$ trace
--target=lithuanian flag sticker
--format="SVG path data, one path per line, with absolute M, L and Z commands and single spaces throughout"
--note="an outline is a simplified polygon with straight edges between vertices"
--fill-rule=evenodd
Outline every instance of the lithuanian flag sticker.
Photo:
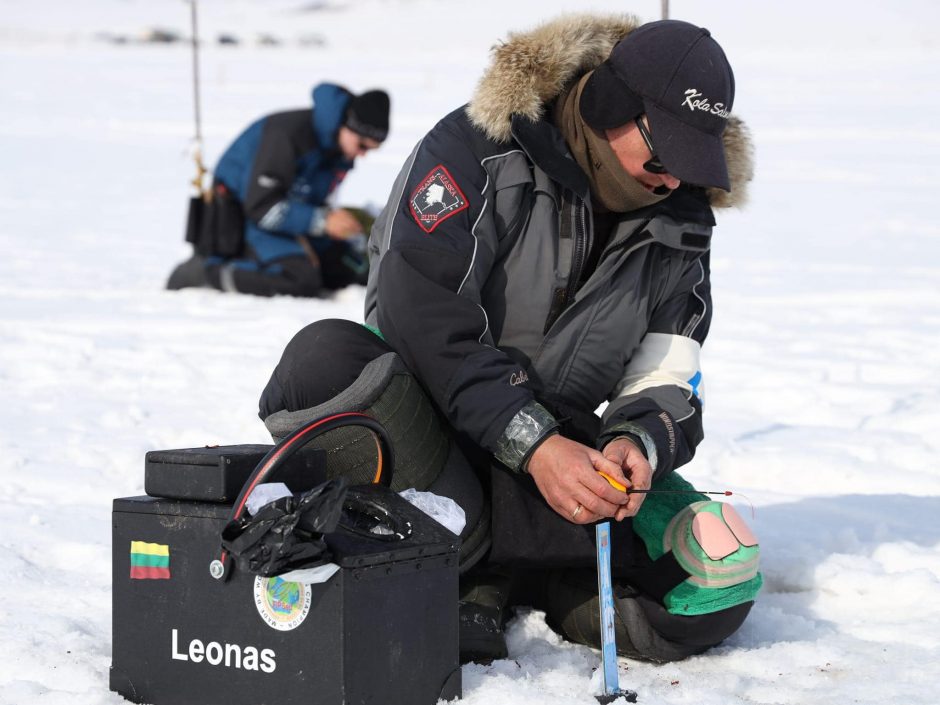
M 165 545 L 140 541 L 132 541 L 130 551 L 130 579 L 167 579 L 171 578 L 169 563 L 169 546 Z

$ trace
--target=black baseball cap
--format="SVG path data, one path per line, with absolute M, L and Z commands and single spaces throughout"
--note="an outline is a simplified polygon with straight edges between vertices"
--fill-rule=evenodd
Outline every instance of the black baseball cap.
M 643 113 L 647 116 L 656 153 L 670 174 L 683 181 L 701 186 L 716 187 L 729 191 L 730 187 L 722 137 L 733 104 L 735 83 L 732 70 L 722 49 L 706 29 L 678 20 L 662 20 L 643 25 L 632 31 L 616 44 L 607 60 L 596 68 L 583 89 L 579 107 L 583 118 L 593 129 L 604 130 L 624 125 Z

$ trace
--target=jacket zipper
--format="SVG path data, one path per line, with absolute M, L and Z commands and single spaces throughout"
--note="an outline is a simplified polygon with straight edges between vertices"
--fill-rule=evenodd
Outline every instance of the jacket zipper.
M 564 288 L 554 289 L 551 307 L 543 329 L 543 335 L 547 332 L 568 306 L 577 292 L 579 281 L 584 264 L 586 249 L 587 228 L 585 215 L 586 209 L 582 200 L 572 191 L 568 191 L 575 209 L 571 267 L 567 284 Z M 563 208 L 562 214 L 568 213 L 568 208 Z
M 565 299 L 565 306 L 569 305 L 573 299 L 578 289 L 586 255 L 587 227 L 585 217 L 586 209 L 582 200 L 572 193 L 577 202 L 575 218 L 575 236 L 572 261 L 572 266 Z

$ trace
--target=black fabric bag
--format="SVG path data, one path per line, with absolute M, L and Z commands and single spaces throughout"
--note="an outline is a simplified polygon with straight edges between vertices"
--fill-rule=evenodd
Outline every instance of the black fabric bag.
M 352 501 L 347 508 L 345 501 L 349 492 L 347 477 L 342 476 L 331 479 L 300 495 L 289 496 L 264 505 L 255 517 L 249 517 L 246 510 L 248 498 L 256 487 L 284 468 L 287 461 L 313 439 L 325 433 L 348 426 L 362 426 L 374 433 L 377 453 L 372 483 L 390 486 L 394 464 L 394 455 L 386 429 L 373 418 L 360 412 L 338 412 L 307 420 L 286 436 L 263 457 L 243 486 L 221 533 L 221 553 L 219 559 L 213 562 L 213 577 L 222 578 L 228 574 L 226 563 L 232 557 L 249 572 L 269 577 L 294 569 L 314 567 L 331 561 L 332 557 L 322 536 L 335 530 L 344 512 L 352 516 L 344 523 L 353 526 L 364 526 L 370 531 L 384 522 L 381 507 L 376 508 L 374 502 Z
M 202 232 L 202 225 L 205 217 L 206 203 L 201 195 L 192 197 L 189 200 L 185 236 L 185 241 L 192 244 L 198 253 Z
M 222 546 L 251 573 L 271 577 L 293 569 L 314 567 L 332 561 L 332 556 L 322 536 L 336 529 L 347 493 L 347 481 L 341 477 L 326 482 L 305 493 L 284 497 L 266 505 L 253 517 L 227 524 L 222 533 Z
M 197 254 L 204 256 L 218 256 L 226 258 L 236 258 L 244 254 L 244 238 L 245 218 L 241 203 L 223 183 L 215 183 L 213 187 L 211 198 L 207 200 L 201 197 L 191 197 L 187 221 L 186 241 L 192 243 Z

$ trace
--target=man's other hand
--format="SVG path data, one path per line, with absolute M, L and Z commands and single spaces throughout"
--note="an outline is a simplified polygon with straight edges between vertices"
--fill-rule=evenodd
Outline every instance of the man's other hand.
M 326 217 L 324 227 L 325 233 L 333 239 L 344 240 L 362 233 L 362 226 L 358 219 L 346 209 L 334 209 L 329 212 Z
M 618 466 L 626 480 L 623 484 L 629 489 L 649 489 L 652 481 L 652 468 L 643 454 L 633 442 L 626 438 L 616 438 L 605 446 L 603 453 L 605 458 Z M 615 517 L 617 521 L 636 515 L 646 496 L 646 493 L 627 493 L 628 501 L 618 509 Z

